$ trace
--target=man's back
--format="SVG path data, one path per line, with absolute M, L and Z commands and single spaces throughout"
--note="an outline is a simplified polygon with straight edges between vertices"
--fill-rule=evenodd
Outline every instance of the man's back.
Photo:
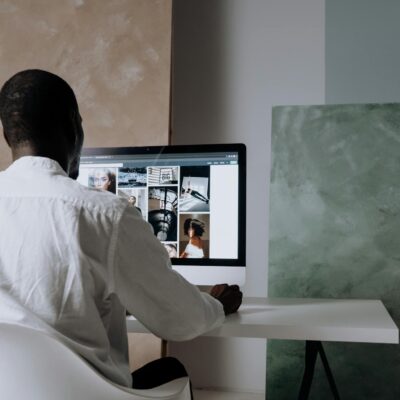
M 222 305 L 207 295 L 201 293 L 170 268 L 168 254 L 152 233 L 149 226 L 129 203 L 109 193 L 86 188 L 68 177 L 55 160 L 39 157 L 22 157 L 0 175 L 0 222 L 1 226 L 0 257 L 0 320 L 29 326 L 57 336 L 112 380 L 126 386 L 131 385 L 127 354 L 127 341 L 125 317 L 125 307 L 155 333 L 164 338 L 174 340 L 190 339 L 221 324 L 224 318 Z
M 128 367 L 124 309 L 113 292 L 110 260 L 113 231 L 125 205 L 115 196 L 85 188 L 67 177 L 56 162 L 49 159 L 37 157 L 24 157 L 16 162 L 5 172 L 0 173 L 0 219 L 1 229 L 0 254 L 0 316 L 1 320 L 29 326 L 55 334 L 103 372 L 109 378 L 124 385 L 130 385 Z

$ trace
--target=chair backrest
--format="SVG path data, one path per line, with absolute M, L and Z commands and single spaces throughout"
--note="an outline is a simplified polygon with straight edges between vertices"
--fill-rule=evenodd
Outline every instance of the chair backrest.
M 103 377 L 84 360 L 58 340 L 38 331 L 17 325 L 0 323 L 0 386 L 1 398 L 9 400 L 146 400 L 152 399 L 169 400 L 190 400 L 189 378 L 181 378 L 153 389 L 145 390 L 133 390 L 117 385 Z

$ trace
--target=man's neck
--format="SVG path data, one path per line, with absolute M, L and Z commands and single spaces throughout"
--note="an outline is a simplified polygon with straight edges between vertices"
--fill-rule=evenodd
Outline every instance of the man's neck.
M 12 156 L 13 162 L 22 157 L 29 156 L 33 156 L 44 157 L 52 159 L 58 162 L 65 172 L 68 173 L 69 168 L 68 167 L 68 163 L 65 154 L 62 154 L 62 152 L 52 151 L 48 151 L 40 150 L 29 144 L 20 144 L 18 147 L 12 148 Z
M 12 148 L 12 157 L 13 161 L 25 156 L 36 156 L 38 155 L 36 151 L 31 146 L 27 145 L 21 145 L 16 148 Z

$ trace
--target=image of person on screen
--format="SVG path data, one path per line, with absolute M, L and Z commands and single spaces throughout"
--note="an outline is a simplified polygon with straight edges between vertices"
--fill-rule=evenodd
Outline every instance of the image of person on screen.
M 142 212 L 141 208 L 136 206 L 137 200 L 135 196 L 131 195 L 130 197 L 129 195 L 128 201 L 131 206 L 134 207 L 142 214 Z
M 117 192 L 118 196 L 122 198 L 127 200 L 130 206 L 134 208 L 141 213 L 142 217 L 146 219 L 146 213 L 147 213 L 146 209 L 147 201 L 146 190 L 142 189 L 135 188 L 131 188 L 125 189 L 117 188 Z
M 49 72 L 40 70 L 27 70 L 16 73 L 0 89 L 0 116 L 4 137 L 10 149 L 12 164 L 0 174 L 0 314 L 2 322 L 36 330 L 55 337 L 88 362 L 102 375 L 118 385 L 143 389 L 158 386 L 171 380 L 187 375 L 183 366 L 175 359 L 168 357 L 155 361 L 131 373 L 129 363 L 126 312 L 132 314 L 157 336 L 169 341 L 190 340 L 222 325 L 226 315 L 237 311 L 242 301 L 242 293 L 236 285 L 217 285 L 208 293 L 203 292 L 172 269 L 171 261 L 165 248 L 155 236 L 151 227 L 125 198 L 109 194 L 106 190 L 93 190 L 78 182 L 80 159 L 84 138 L 81 116 L 74 92 L 65 80 Z
M 91 176 L 89 174 L 89 187 L 93 187 L 100 190 L 105 190 L 114 194 L 116 194 L 116 173 L 110 169 L 100 168 L 96 168 Z
M 181 253 L 180 258 L 204 258 L 203 242 L 201 238 L 205 230 L 205 224 L 197 219 L 187 218 L 184 223 L 184 232 L 189 238 L 189 242 L 186 246 L 185 250 Z

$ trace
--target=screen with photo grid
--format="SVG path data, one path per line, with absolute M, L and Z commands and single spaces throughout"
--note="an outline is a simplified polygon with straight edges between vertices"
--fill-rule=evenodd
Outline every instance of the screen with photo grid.
M 155 235 L 165 247 L 169 254 L 173 264 L 180 265 L 238 265 L 243 264 L 244 253 L 245 219 L 245 145 L 234 145 L 216 145 L 116 148 L 100 148 L 84 149 L 81 159 L 78 181 L 83 185 L 100 190 L 105 190 L 124 198 L 151 226 Z

